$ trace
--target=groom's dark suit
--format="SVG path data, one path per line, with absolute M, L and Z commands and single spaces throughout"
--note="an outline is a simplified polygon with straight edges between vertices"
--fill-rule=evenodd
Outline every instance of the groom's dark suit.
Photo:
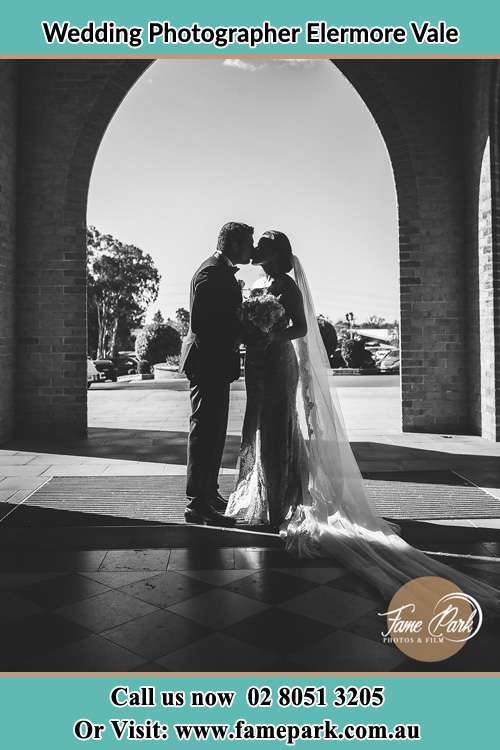
M 239 378 L 240 364 L 238 345 L 239 324 L 237 311 L 242 301 L 241 289 L 235 277 L 237 269 L 222 254 L 215 254 L 207 259 L 194 274 L 191 284 L 190 305 L 190 330 L 183 343 L 180 365 L 180 371 L 185 373 L 190 381 L 191 389 L 191 412 L 188 445 L 187 483 L 186 493 L 189 500 L 188 507 L 196 510 L 206 508 L 217 495 L 218 487 L 218 477 L 227 431 L 230 383 Z

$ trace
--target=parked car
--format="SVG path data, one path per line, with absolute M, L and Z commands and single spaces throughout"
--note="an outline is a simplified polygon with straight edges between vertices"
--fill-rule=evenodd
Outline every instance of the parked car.
M 91 358 L 87 356 L 87 386 L 89 389 L 92 382 L 98 382 L 104 379 L 103 374 L 99 372 Z
M 118 357 L 116 361 L 116 368 L 118 376 L 137 373 L 139 369 L 137 369 L 139 360 L 135 353 L 131 352 L 119 352 Z
M 395 374 L 399 374 L 400 364 L 400 355 L 399 350 L 394 350 L 387 353 L 384 358 L 380 361 L 379 366 L 380 370 L 384 372 L 389 372 Z
M 391 352 L 396 351 L 390 347 L 386 345 L 380 345 L 372 352 L 376 365 L 378 366 L 382 360 L 386 357 L 388 353 L 393 353 Z
M 110 380 L 113 382 L 117 382 L 117 367 L 112 360 L 104 359 L 94 359 L 93 362 L 98 372 L 103 376 L 101 380 Z

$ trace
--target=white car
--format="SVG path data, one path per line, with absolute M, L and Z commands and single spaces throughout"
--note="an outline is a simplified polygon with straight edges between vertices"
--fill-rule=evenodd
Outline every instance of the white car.
M 379 367 L 381 371 L 385 372 L 389 372 L 395 374 L 399 374 L 400 364 L 400 355 L 399 350 L 394 350 L 387 353 L 384 357 L 379 363 Z
M 92 382 L 97 382 L 101 381 L 104 377 L 104 373 L 100 373 L 97 369 L 94 363 L 90 357 L 87 357 L 87 386 L 89 389 Z

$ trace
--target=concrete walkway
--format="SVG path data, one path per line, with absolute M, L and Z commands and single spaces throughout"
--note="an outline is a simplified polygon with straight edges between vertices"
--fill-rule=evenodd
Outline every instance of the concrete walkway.
M 122 381 L 115 384 L 109 383 L 92 386 L 89 392 L 89 431 L 87 440 L 74 441 L 58 440 L 56 435 L 46 439 L 15 441 L 0 447 L 0 502 L 19 503 L 52 476 L 129 475 L 184 474 L 186 466 L 186 445 L 189 410 L 188 383 L 182 379 L 163 382 L 145 381 Z M 472 436 L 401 433 L 400 429 L 399 378 L 391 376 L 331 378 L 337 388 L 352 447 L 362 472 L 410 470 L 425 471 L 452 469 L 500 499 L 500 445 Z M 244 383 L 238 382 L 232 388 L 229 424 L 222 473 L 235 473 L 245 402 Z M 436 523 L 495 528 L 500 528 L 500 519 L 455 520 Z

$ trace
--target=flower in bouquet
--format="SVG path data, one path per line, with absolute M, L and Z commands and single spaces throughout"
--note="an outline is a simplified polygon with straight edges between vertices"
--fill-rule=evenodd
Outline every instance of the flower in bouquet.
M 285 311 L 283 306 L 277 297 L 268 293 L 264 293 L 252 296 L 243 302 L 240 316 L 242 322 L 246 328 L 250 329 L 254 327 L 264 333 L 269 333 L 274 327 L 286 325 Z

